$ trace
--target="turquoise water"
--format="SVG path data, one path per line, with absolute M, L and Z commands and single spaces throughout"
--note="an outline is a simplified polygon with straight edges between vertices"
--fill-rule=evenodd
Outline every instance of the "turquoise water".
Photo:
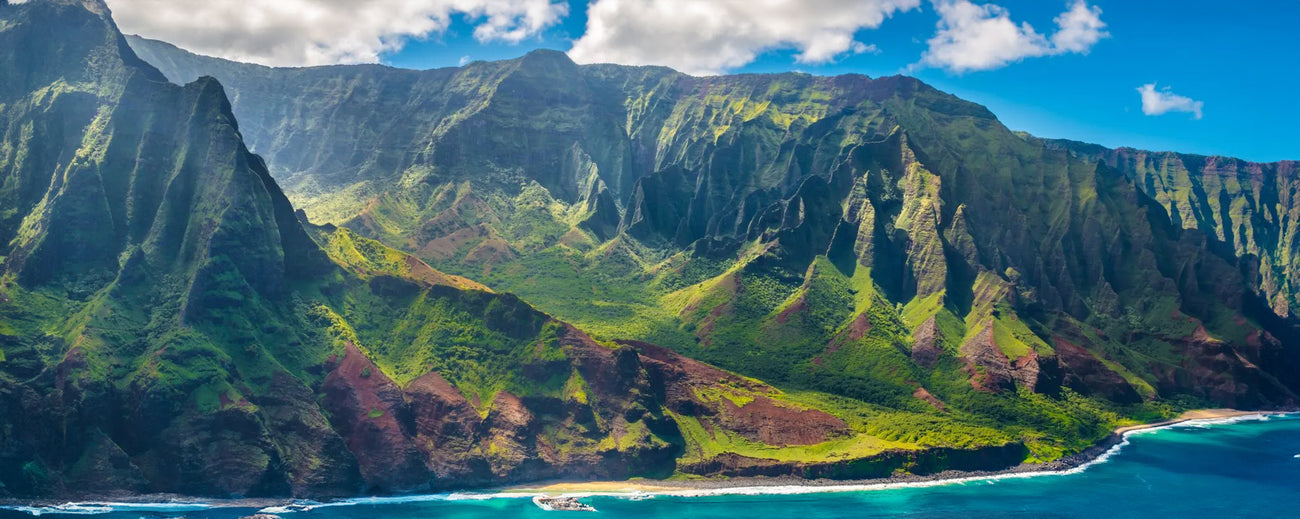
M 525 498 L 486 498 L 482 495 L 429 496 L 417 498 L 373 500 L 281 514 L 286 519 L 342 519 L 435 518 L 451 519 L 601 517 L 652 519 L 684 518 L 737 519 L 793 518 L 804 519 L 897 517 L 920 518 L 1019 517 L 1028 518 L 1220 517 L 1300 517 L 1300 419 L 1294 416 L 1181 426 L 1130 435 L 1128 444 L 1107 459 L 1071 474 L 976 480 L 934 486 L 893 488 L 847 492 L 800 494 L 662 496 L 636 501 L 624 497 L 594 496 L 583 500 L 600 510 L 596 513 L 542 511 Z M 86 517 L 121 519 L 177 517 L 231 519 L 257 510 L 222 508 L 168 511 L 157 509 L 115 510 Z M 31 517 L 24 512 L 0 509 L 0 518 Z M 42 517 L 70 517 L 74 515 L 45 510 Z

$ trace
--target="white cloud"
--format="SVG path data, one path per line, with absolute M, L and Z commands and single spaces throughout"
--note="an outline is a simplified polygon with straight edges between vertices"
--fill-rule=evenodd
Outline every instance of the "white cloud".
M 1158 90 L 1156 83 L 1144 84 L 1136 90 L 1141 94 L 1143 113 L 1149 116 L 1157 116 L 1172 112 L 1180 112 L 1191 113 L 1196 120 L 1202 119 L 1204 102 L 1173 93 L 1169 86 Z
M 1088 53 L 1091 47 L 1102 39 L 1110 36 L 1105 30 L 1106 25 L 1100 18 L 1102 12 L 1099 7 L 1087 5 L 1084 0 L 1076 0 L 1068 10 L 1054 19 L 1059 28 L 1058 32 L 1052 36 L 1051 40 L 1056 53 Z
M 762 52 L 777 48 L 790 48 L 796 51 L 796 61 L 810 64 L 825 63 L 848 53 L 876 52 L 875 47 L 854 40 L 858 30 L 878 28 L 891 14 L 919 7 L 921 0 L 595 0 L 589 5 L 587 30 L 568 53 L 573 60 L 583 63 L 607 62 L 636 65 L 666 65 L 691 74 L 715 74 L 750 63 Z
M 458 65 L 459 66 L 464 66 L 472 61 L 472 60 L 471 56 L 467 55 L 463 55 L 463 56 L 459 58 Z
M 1075 0 L 1068 10 L 1055 18 L 1058 31 L 1049 37 L 1039 33 L 1028 23 L 1015 24 L 1006 9 L 994 4 L 977 5 L 968 0 L 933 0 L 934 7 L 940 17 L 937 33 L 927 42 L 929 46 L 920 63 L 925 65 L 942 68 L 958 73 L 999 68 L 1027 58 L 1073 53 L 1087 53 L 1093 45 L 1110 35 L 1104 30 L 1107 25 L 1100 20 L 1101 10 L 1094 6 L 1088 6 L 1084 0 Z
M 446 30 L 455 14 L 463 15 L 475 25 L 474 36 L 481 41 L 519 42 L 556 23 L 567 14 L 567 4 L 562 0 L 154 0 L 107 0 L 121 29 L 125 32 L 164 40 L 195 52 L 243 61 L 282 66 L 377 62 L 381 53 L 399 50 L 408 39 L 426 37 Z
M 854 54 L 880 54 L 882 51 L 874 44 L 866 44 L 855 41 L 849 51 Z

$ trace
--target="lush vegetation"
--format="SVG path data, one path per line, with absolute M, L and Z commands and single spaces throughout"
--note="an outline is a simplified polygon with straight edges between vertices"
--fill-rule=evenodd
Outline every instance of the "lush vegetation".
M 574 65 L 553 52 L 439 72 L 390 71 L 368 75 L 352 69 L 264 72 L 233 63 L 203 60 L 153 42 L 131 41 L 175 78 L 212 72 L 242 94 L 234 110 L 247 114 L 246 131 L 311 218 L 335 223 L 414 254 L 440 269 L 518 296 L 604 340 L 641 339 L 776 385 L 793 395 L 823 395 L 842 419 L 871 415 L 872 427 L 855 429 L 883 440 L 955 446 L 1025 442 L 1036 461 L 1076 452 L 1120 423 L 1159 417 L 1200 401 L 1242 406 L 1286 402 L 1297 381 L 1286 373 L 1294 349 L 1261 337 L 1290 337 L 1279 300 L 1282 269 L 1251 277 L 1218 243 L 1238 254 L 1262 254 L 1267 265 L 1285 264 L 1269 231 L 1232 232 L 1250 215 L 1271 211 L 1246 194 L 1244 172 L 1221 183 L 1202 167 L 1206 195 L 1197 195 L 1192 172 L 1206 161 L 1115 154 L 1069 143 L 1044 142 L 1006 130 L 988 111 L 908 78 L 816 77 L 793 74 L 692 79 L 665 69 Z M 338 77 L 363 77 L 362 90 L 398 89 L 421 106 L 364 126 L 384 129 L 380 144 L 334 136 L 319 114 L 346 112 L 363 119 L 392 112 L 393 99 L 346 104 L 332 86 Z M 348 179 L 280 138 L 289 130 L 316 132 L 318 146 L 366 149 Z M 1256 367 L 1225 369 L 1212 361 L 1223 347 Z M 387 154 L 409 149 L 410 135 L 433 152 L 408 161 Z M 1262 313 L 1253 293 L 1267 293 L 1274 312 Z M 279 81 L 301 85 L 286 94 Z M 711 438 L 740 450 L 739 441 Z M 295 91 L 324 92 L 308 99 Z
M 818 77 L 796 74 L 693 78 L 666 69 L 576 65 L 557 52 L 428 72 L 366 67 L 278 70 L 199 58 L 157 43 L 132 41 L 172 79 L 217 75 L 178 87 L 136 58 L 97 0 L 42 0 L 0 8 L 0 98 L 0 444 L 0 492 L 25 495 L 124 490 L 233 495 L 331 495 L 492 484 L 529 478 L 667 476 L 675 471 L 725 474 L 749 460 L 793 473 L 926 452 L 1012 453 L 1009 463 L 1050 461 L 1080 451 L 1122 425 L 1168 417 L 1192 405 L 1259 407 L 1293 403 L 1300 384 L 1283 216 L 1294 212 L 1262 186 L 1252 174 L 1217 176 L 1217 168 L 1155 163 L 1012 134 L 985 110 L 908 78 Z M 1285 184 L 1280 164 L 1261 177 Z

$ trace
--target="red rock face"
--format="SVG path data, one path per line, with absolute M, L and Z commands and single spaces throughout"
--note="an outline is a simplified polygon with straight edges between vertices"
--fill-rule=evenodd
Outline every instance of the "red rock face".
M 477 447 L 475 441 L 482 424 L 478 413 L 463 395 L 437 373 L 430 373 L 416 379 L 407 385 L 405 391 L 415 422 L 415 445 L 424 453 L 435 480 L 486 480 L 490 475 L 488 465 L 483 461 L 466 460 L 465 453 L 473 452 Z
M 1012 362 L 1001 350 L 996 341 L 992 324 L 988 324 L 983 331 L 963 344 L 959 350 L 966 365 L 964 369 L 971 378 L 972 386 L 977 390 L 991 392 L 1014 391 L 1017 386 L 1033 391 L 1037 390 L 1044 370 L 1043 361 L 1047 361 L 1054 368 L 1056 359 L 1050 358 L 1044 359 L 1034 350 Z
M 1030 350 L 1027 354 L 1019 358 L 1011 363 L 1011 375 L 1018 386 L 1027 388 L 1031 391 L 1036 391 L 1041 369 L 1040 362 L 1040 356 L 1036 351 Z
M 1184 352 L 1184 359 L 1179 368 L 1160 371 L 1158 390 L 1162 392 L 1196 392 L 1214 401 L 1231 407 L 1250 408 L 1262 405 L 1261 397 L 1276 402 L 1296 401 L 1296 396 L 1258 368 L 1260 350 L 1247 345 L 1236 347 L 1210 336 L 1203 326 L 1198 326 L 1191 336 L 1174 342 L 1175 347 Z
M 1084 395 L 1098 395 L 1113 401 L 1124 403 L 1136 403 L 1142 399 L 1135 389 L 1121 376 L 1109 368 L 1086 349 L 1060 336 L 1053 338 L 1053 346 L 1057 354 L 1064 375 L 1062 384 Z
M 410 420 L 411 414 L 400 389 L 354 345 L 349 342 L 344 357 L 323 383 L 324 407 L 330 414 L 335 429 L 345 440 L 349 449 L 357 458 L 361 474 L 370 486 L 389 491 L 412 491 L 426 488 L 431 478 L 422 454 L 411 441 Z
M 911 358 L 916 365 L 926 368 L 931 368 L 938 360 L 942 352 L 935 342 L 938 334 L 937 326 L 934 317 L 931 317 L 916 330 L 914 334 L 915 340 L 911 352 Z
M 869 320 L 867 313 L 865 312 L 859 314 L 849 326 L 849 340 L 856 341 L 862 339 L 872 329 L 872 325 Z
M 817 410 L 797 408 L 766 397 L 758 397 L 742 406 L 725 399 L 720 402 L 717 411 L 717 423 L 725 428 L 739 433 L 749 439 L 776 446 L 811 445 L 827 441 L 833 437 L 846 435 L 850 432 L 846 424 L 838 418 Z
M 913 397 L 923 401 L 941 412 L 946 412 L 947 409 L 945 404 L 923 387 L 916 389 L 913 394 Z
M 761 395 L 773 391 L 770 387 L 681 356 L 665 348 L 643 343 L 629 343 L 641 354 L 643 363 L 658 387 L 663 387 L 666 406 L 675 412 L 697 418 L 707 427 L 719 427 L 736 432 L 749 439 L 771 445 L 779 446 L 816 444 L 835 437 L 849 434 L 850 430 L 842 420 L 821 411 L 796 407 Z M 742 406 L 725 398 L 717 403 L 700 398 L 698 390 L 717 387 L 719 383 L 761 394 Z
M 805 298 L 801 295 L 785 309 L 776 316 L 776 321 L 781 324 L 785 324 L 794 316 L 798 315 L 806 309 L 807 305 Z
M 632 423 L 644 421 L 648 430 L 671 437 L 679 435 L 671 419 L 655 418 L 647 410 L 662 407 L 639 356 L 633 348 L 609 349 L 569 326 L 558 334 L 567 360 L 543 361 L 523 366 L 521 376 L 542 381 L 558 373 L 575 372 L 587 383 L 586 402 L 552 397 L 522 397 L 503 391 L 476 406 L 438 373 L 428 373 L 399 388 L 352 344 L 326 378 L 321 389 L 333 426 L 346 440 L 346 450 L 354 454 L 368 490 L 383 492 L 442 489 L 506 484 L 539 479 L 570 478 L 618 479 L 636 475 L 665 476 L 672 472 L 680 445 L 638 437 L 629 448 L 602 447 L 605 438 L 627 434 Z

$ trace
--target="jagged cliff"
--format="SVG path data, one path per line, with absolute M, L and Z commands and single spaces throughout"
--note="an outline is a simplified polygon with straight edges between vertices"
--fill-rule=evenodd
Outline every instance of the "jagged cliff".
M 799 74 L 691 77 L 658 67 L 577 66 L 561 53 L 541 51 L 513 60 L 432 71 L 407 71 L 375 66 L 273 69 L 197 57 L 165 44 L 121 37 L 99 0 L 33 0 L 0 11 L 0 392 L 0 493 L 19 496 L 150 491 L 213 495 L 338 495 L 476 486 L 548 478 L 613 478 L 675 474 L 865 477 L 959 469 L 994 469 L 1076 453 L 1122 423 L 1165 417 L 1181 407 L 1209 404 L 1251 407 L 1294 405 L 1300 380 L 1282 209 L 1290 169 L 1241 167 L 1253 188 L 1156 189 L 1151 186 L 1204 185 L 1233 175 L 1150 173 L 1122 152 L 1076 149 L 1013 134 L 986 110 L 909 78 L 817 77 Z
M 1249 263 L 1246 273 L 1252 286 L 1277 316 L 1296 318 L 1297 277 L 1296 262 L 1298 242 L 1296 235 L 1298 162 L 1257 163 L 1228 157 L 1202 156 L 1169 152 L 1153 152 L 1129 148 L 1111 149 L 1071 141 L 1047 140 L 1045 146 L 1067 150 L 1084 159 L 1098 161 L 1122 173 L 1164 208 L 1175 227 L 1202 231 L 1225 254 L 1241 258 Z
M 130 40 L 175 79 L 201 73 L 219 74 L 236 90 L 235 107 L 255 127 L 250 138 L 309 213 L 411 251 L 436 265 L 513 292 L 601 336 L 629 335 L 652 340 L 731 369 L 796 387 L 821 389 L 895 407 L 934 400 L 987 416 L 990 406 L 1033 415 L 1038 405 L 1015 395 L 1019 389 L 1054 395 L 1064 389 L 1121 403 L 1185 397 L 1227 405 L 1258 406 L 1291 403 L 1297 384 L 1286 260 L 1274 243 L 1289 243 L 1284 211 L 1288 165 L 1237 168 L 1255 182 L 1154 181 L 1177 173 L 1133 175 L 1132 159 L 1083 153 L 1011 133 L 985 108 L 942 93 L 912 78 L 818 77 L 798 74 L 691 77 L 658 67 L 576 66 L 560 53 L 539 50 L 520 59 L 424 72 L 372 67 L 269 69 L 198 57 L 159 42 Z M 300 138 L 334 154 L 306 154 L 286 145 Z M 363 132 L 375 139 L 362 143 L 331 138 L 336 131 Z M 1173 185 L 1212 186 L 1205 195 Z M 358 114 L 384 122 L 368 126 Z
M 675 473 L 734 474 L 751 459 L 773 474 L 829 469 L 850 460 L 878 460 L 859 466 L 834 469 L 846 476 L 1008 466 L 1025 459 L 1023 442 L 972 423 L 966 427 L 989 436 L 956 444 L 881 439 L 812 395 L 800 400 L 760 381 L 737 376 L 649 344 L 600 342 L 518 299 L 458 276 L 441 273 L 418 259 L 341 228 L 304 225 L 258 156 L 248 152 L 221 83 L 207 76 L 180 87 L 134 56 L 99 0 L 39 0 L 0 8 L 0 237 L 0 495 L 11 497 L 81 496 L 148 491 L 217 496 L 326 496 L 422 491 L 556 478 L 662 477 Z

